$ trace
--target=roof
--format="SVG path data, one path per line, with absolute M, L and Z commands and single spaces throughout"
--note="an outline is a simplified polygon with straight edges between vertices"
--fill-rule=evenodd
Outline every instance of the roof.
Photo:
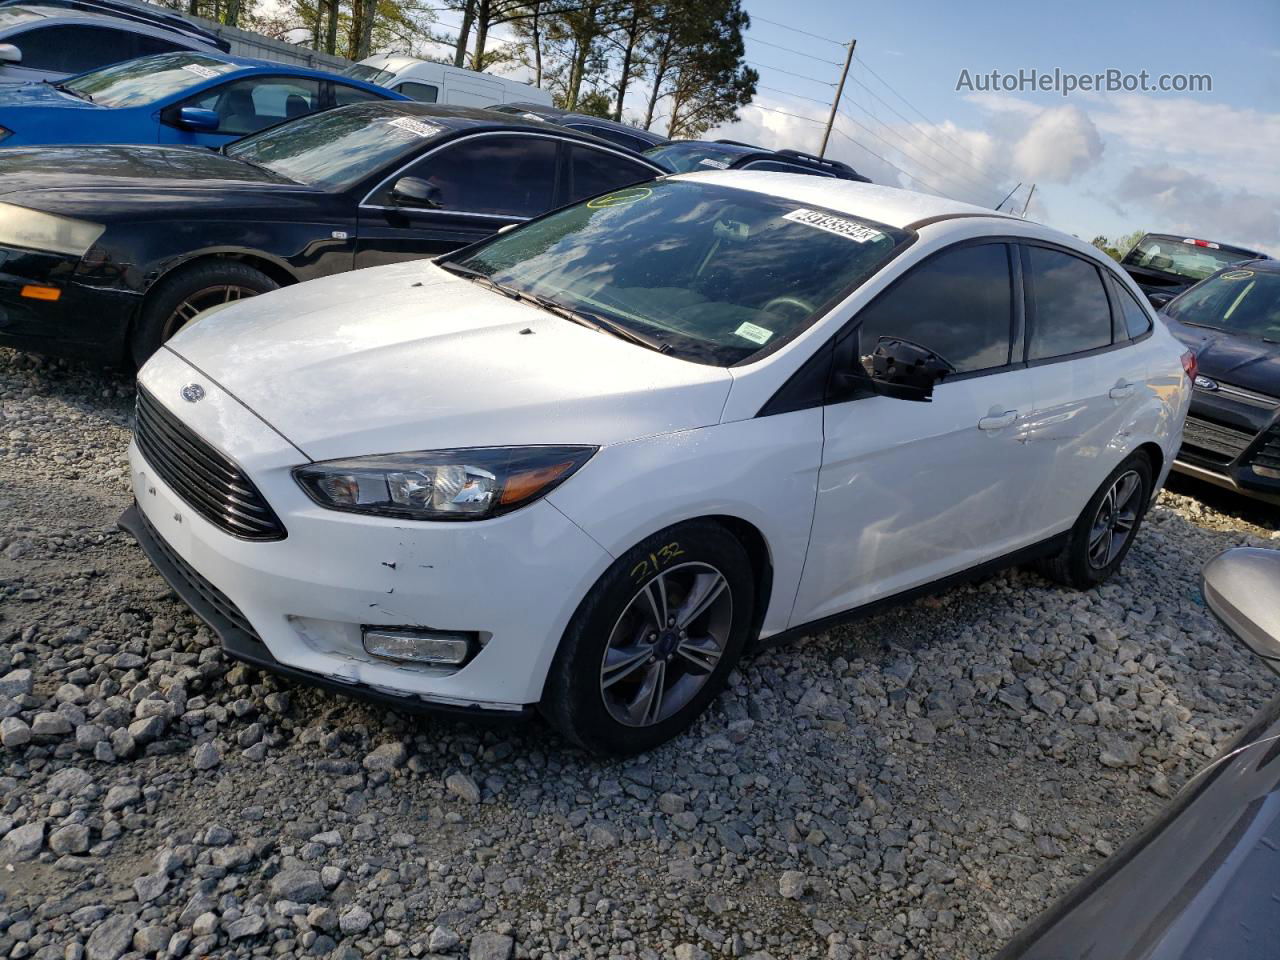
M 525 102 L 514 102 L 494 106 L 490 108 L 504 113 L 527 113 L 544 118 L 551 122 L 562 125 L 567 122 L 577 122 L 596 125 L 631 135 L 639 139 L 651 142 L 653 146 L 663 145 L 668 142 L 666 137 L 648 130 L 623 122 L 548 105 Z
M 903 228 L 924 219 L 953 215 L 980 216 L 1025 222 L 989 209 L 928 194 L 856 181 L 799 174 L 732 170 L 675 175 L 675 179 L 685 179 L 760 192 L 865 218 L 896 228 Z
M 375 91 L 392 101 L 403 96 L 387 88 L 328 70 L 311 68 L 301 64 L 236 56 L 216 50 L 210 50 L 199 48 L 171 53 L 153 54 L 147 55 L 151 57 L 165 57 L 180 54 L 202 57 L 235 65 L 242 71 L 269 69 L 274 72 L 301 77 L 311 77 L 319 79 L 340 79 L 343 83 Z

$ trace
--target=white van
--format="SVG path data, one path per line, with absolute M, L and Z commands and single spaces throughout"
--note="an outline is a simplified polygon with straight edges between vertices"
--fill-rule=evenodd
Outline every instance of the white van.
M 398 54 L 382 54 L 368 58 L 342 71 L 346 76 L 385 86 L 417 101 L 464 106 L 488 107 L 513 102 L 521 102 L 551 105 L 551 96 L 547 91 L 501 77 Z

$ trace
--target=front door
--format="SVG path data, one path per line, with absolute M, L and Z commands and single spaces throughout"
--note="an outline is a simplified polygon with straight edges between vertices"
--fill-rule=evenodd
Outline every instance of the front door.
M 554 138 L 521 134 L 476 135 L 448 143 L 388 178 L 370 193 L 360 207 L 356 261 L 357 268 L 435 256 L 483 239 L 509 224 L 519 223 L 555 207 L 558 144 Z M 395 183 L 403 178 L 415 178 L 431 188 L 432 198 L 428 205 L 405 204 L 393 197 Z
M 1020 298 L 1014 288 L 1010 244 L 990 242 L 949 247 L 915 267 L 855 316 L 854 344 L 842 354 L 869 357 L 880 336 L 901 337 L 932 349 L 956 367 L 956 374 L 936 387 L 931 403 L 915 402 L 873 395 L 827 405 L 824 414 L 824 444 L 810 544 L 792 618 L 793 625 L 812 621 L 937 580 L 1011 553 L 1031 542 L 1027 525 L 1029 456 L 1024 441 L 1024 422 L 1034 407 L 1034 372 L 1021 363 Z

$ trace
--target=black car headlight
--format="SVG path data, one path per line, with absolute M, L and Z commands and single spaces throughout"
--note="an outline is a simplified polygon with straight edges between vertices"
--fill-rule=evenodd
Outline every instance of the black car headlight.
M 293 472 L 298 483 L 317 504 L 330 509 L 418 520 L 477 520 L 508 512 L 546 495 L 585 464 L 598 448 L 592 445 L 467 448 L 372 456 L 322 462 L 296 468 Z
M 104 225 L 48 213 L 9 203 L 0 203 L 0 245 L 19 247 L 32 250 L 64 254 L 80 258 L 92 247 L 105 230 Z

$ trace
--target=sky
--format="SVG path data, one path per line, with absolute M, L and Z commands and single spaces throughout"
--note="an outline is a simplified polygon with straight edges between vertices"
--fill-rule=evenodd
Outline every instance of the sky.
M 747 36 L 747 59 L 761 74 L 755 105 L 741 110 L 741 119 L 710 134 L 805 150 L 817 150 L 848 38 L 856 37 L 855 57 L 828 152 L 881 183 L 921 189 L 992 208 L 1020 181 L 1023 185 L 1005 207 L 1021 212 L 1031 183 L 1037 184 L 1026 215 L 1087 240 L 1098 234 L 1116 237 L 1137 229 L 1177 233 L 1280 252 L 1280 2 L 1252 0 L 1221 6 L 1172 0 L 1154 6 L 1081 0 L 1069 4 L 917 1 L 911 4 L 854 4 L 844 0 L 744 0 L 754 22 Z M 1081 74 L 1108 71 L 1210 75 L 1211 92 L 1072 92 L 956 90 L 962 75 L 1056 69 Z
M 746 40 L 748 62 L 761 73 L 754 104 L 740 110 L 740 119 L 707 135 L 817 152 L 849 38 L 856 38 L 855 57 L 826 154 L 849 163 L 875 182 L 936 193 L 991 208 L 1018 186 L 1002 209 L 1023 210 L 1032 218 L 1088 240 L 1099 234 L 1114 238 L 1139 230 L 1172 233 L 1280 252 L 1280 0 L 1240 0 L 1230 5 L 1168 0 L 1156 6 L 1090 0 L 1012 5 L 991 0 L 917 0 L 909 5 L 838 0 L 743 0 L 753 21 Z M 982 91 L 977 76 L 1031 70 L 1092 74 L 1112 69 L 1126 74 L 1208 74 L 1212 89 L 1190 92 Z M 643 112 L 638 88 L 625 106 L 632 120 Z M 956 89 L 966 70 L 974 89 Z

